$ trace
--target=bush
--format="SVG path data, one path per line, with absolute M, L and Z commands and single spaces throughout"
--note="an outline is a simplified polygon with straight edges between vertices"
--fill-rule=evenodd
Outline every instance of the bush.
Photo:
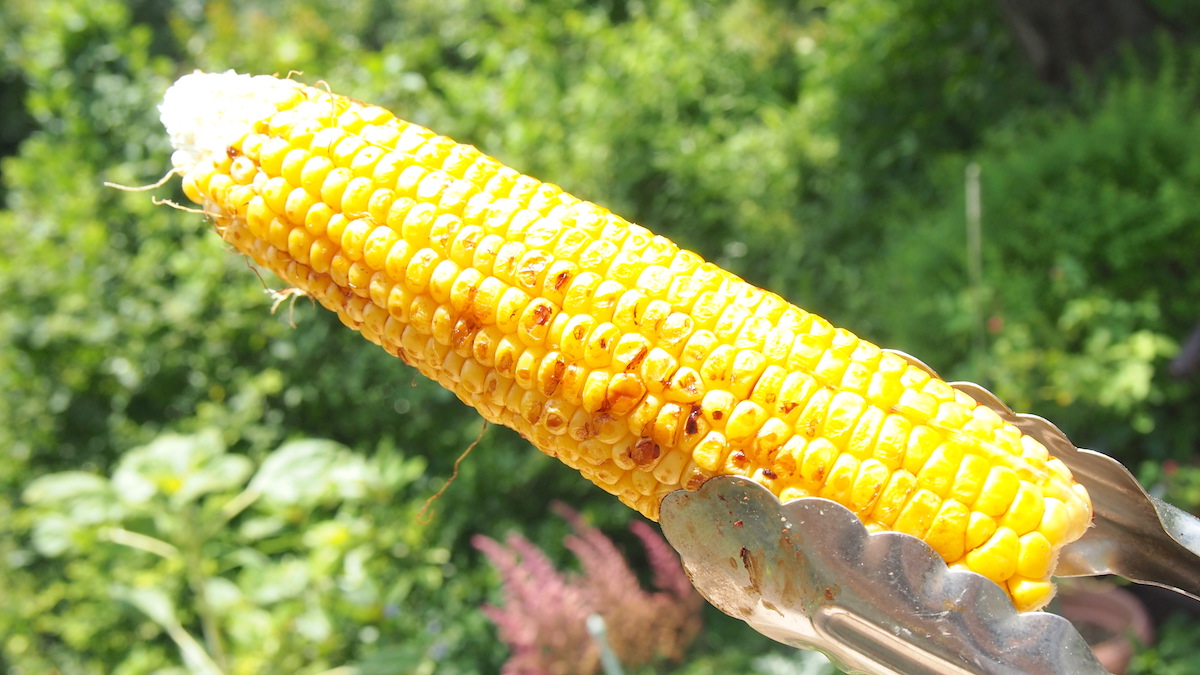
M 1136 72 L 1082 97 L 1077 111 L 1027 115 L 991 134 L 982 149 L 970 159 L 981 168 L 985 287 L 968 289 L 965 268 L 963 170 L 968 158 L 958 155 L 944 159 L 937 180 L 945 204 L 911 226 L 894 225 L 889 259 L 876 278 L 906 295 L 929 283 L 940 290 L 937 301 L 896 310 L 899 303 L 878 303 L 880 322 L 896 330 L 896 343 L 917 353 L 940 353 L 936 366 L 955 377 L 981 380 L 1016 408 L 1035 411 L 1061 424 L 1077 442 L 1118 454 L 1123 458 L 1185 456 L 1194 451 L 1198 430 L 1185 404 L 1196 387 L 1166 378 L 1166 362 L 1197 320 L 1194 298 L 1200 295 L 1200 279 L 1188 275 L 1200 237 L 1192 196 L 1200 186 L 1200 116 L 1197 112 L 1196 80 L 1188 74 L 1194 56 L 1183 52 L 1165 60 L 1169 65 L 1152 78 Z M 914 218 L 911 207 L 900 218 Z M 930 332 L 928 325 L 949 328 Z

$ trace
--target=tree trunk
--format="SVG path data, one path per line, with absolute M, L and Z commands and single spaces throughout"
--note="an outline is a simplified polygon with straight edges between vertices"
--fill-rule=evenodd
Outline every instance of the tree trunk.
M 1166 26 L 1145 0 L 998 0 L 1015 37 L 1040 77 L 1049 84 L 1068 86 L 1072 70 L 1079 68 L 1088 70 L 1120 43 Z

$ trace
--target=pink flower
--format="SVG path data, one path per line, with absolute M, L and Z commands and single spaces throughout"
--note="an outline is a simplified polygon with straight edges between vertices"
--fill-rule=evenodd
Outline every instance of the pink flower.
M 554 504 L 554 510 L 572 525 L 574 532 L 564 542 L 580 561 L 581 573 L 561 574 L 541 551 L 520 535 L 509 535 L 506 546 L 486 537 L 476 536 L 472 543 L 489 558 L 503 579 L 503 607 L 485 605 L 482 610 L 497 625 L 500 638 L 509 645 L 512 653 L 502 672 L 506 675 L 556 675 L 596 673 L 599 666 L 599 648 L 586 631 L 586 618 L 593 613 L 603 617 L 608 628 L 607 641 L 626 667 L 639 667 L 664 659 L 678 661 L 700 630 L 702 600 L 690 584 L 676 554 L 653 528 L 639 520 L 629 528 L 644 544 L 656 591 L 645 591 L 627 561 L 611 540 L 585 523 L 580 515 L 562 504 Z

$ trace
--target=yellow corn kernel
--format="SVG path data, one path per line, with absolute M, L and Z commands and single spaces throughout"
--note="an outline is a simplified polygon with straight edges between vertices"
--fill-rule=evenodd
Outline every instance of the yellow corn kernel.
M 849 504 L 851 495 L 860 467 L 860 461 L 851 454 L 844 452 L 838 455 L 824 482 L 818 496 L 843 504 Z
M 725 435 L 730 442 L 741 442 L 753 437 L 768 418 L 765 410 L 753 401 L 743 400 L 737 403 L 730 414 L 725 426 Z
M 1057 542 L 1065 539 L 1070 525 L 1070 515 L 1066 506 L 1059 499 L 1049 497 L 1044 500 L 1043 506 L 1044 510 L 1042 518 L 1036 530 L 1041 533 L 1051 542 Z
M 775 455 L 771 468 L 781 485 L 790 485 L 798 480 L 799 470 L 803 459 L 805 442 L 800 436 L 793 435 L 783 443 Z
M 660 498 L 674 489 L 696 489 L 714 474 L 750 475 L 784 500 L 812 494 L 832 498 L 858 513 L 870 530 L 892 529 L 922 537 L 950 564 L 982 573 L 1007 588 L 1020 609 L 1039 607 L 1054 591 L 1048 580 L 1059 550 L 1089 527 L 1089 495 L 1042 445 L 924 370 L 729 274 L 638 226 L 376 107 L 286 80 L 258 79 L 277 112 L 238 122 L 238 114 L 218 109 L 238 144 L 176 153 L 187 196 L 210 212 L 217 231 L 235 247 L 338 314 L 339 319 L 453 391 L 491 420 L 508 425 L 650 518 L 657 518 Z M 199 111 L 238 103 L 215 90 L 163 103 L 168 127 L 190 124 Z M 177 85 L 181 91 L 234 76 L 191 75 Z
M 999 527 L 987 541 L 977 548 L 967 553 L 964 559 L 970 570 L 980 574 L 1002 585 L 1016 573 L 1019 553 L 1019 540 L 1017 534 L 1007 527 Z
M 972 511 L 970 516 L 966 533 L 965 545 L 968 550 L 975 549 L 984 544 L 994 533 L 997 528 L 997 522 L 995 518 L 982 513 L 978 511 Z
M 990 470 L 979 497 L 974 504 L 974 509 L 987 515 L 999 517 L 1008 510 L 1020 487 L 1020 481 L 1012 470 L 1004 466 L 994 466 Z
M 856 478 L 847 502 L 846 506 L 861 516 L 870 513 L 881 496 L 891 474 L 890 470 L 876 459 L 869 458 L 862 461 Z
M 883 410 L 867 404 L 852 432 L 846 444 L 846 451 L 861 459 L 865 459 L 873 455 L 877 441 L 883 422 L 887 415 Z
M 1030 579 L 1041 579 L 1047 577 L 1051 573 L 1053 566 L 1055 551 L 1048 540 L 1039 532 L 1035 531 L 1022 535 L 1019 539 L 1017 574 Z
M 793 435 L 792 427 L 776 417 L 769 417 L 762 425 L 754 435 L 753 448 L 753 458 L 768 469 L 773 466 L 773 455 L 782 444 Z
M 866 402 L 858 395 L 852 392 L 843 391 L 835 394 L 829 405 L 828 413 L 823 426 L 823 435 L 836 445 L 843 447 L 848 445 L 850 435 L 866 407 Z
M 724 464 L 729 451 L 728 443 L 723 435 L 716 431 L 712 431 L 699 443 L 693 452 L 693 459 L 704 471 L 717 472 Z
M 699 401 L 704 393 L 701 376 L 696 370 L 682 365 L 672 375 L 664 391 L 664 395 L 667 400 L 684 403 L 693 403 Z
M 899 414 L 889 414 L 883 420 L 877 441 L 873 450 L 873 456 L 891 471 L 899 470 L 903 463 L 907 441 L 913 427 L 911 421 Z
M 1045 508 L 1045 499 L 1040 488 L 1028 482 L 1021 481 L 1011 505 L 999 521 L 1001 525 L 1008 527 L 1019 535 L 1023 535 L 1033 530 L 1040 524 Z
M 1018 608 L 1034 608 L 1041 607 L 1050 602 L 1054 595 L 1054 585 L 1046 578 L 1032 579 L 1015 576 L 1008 579 L 1005 585 L 1006 590 Z
M 837 448 L 823 438 L 818 438 L 806 444 L 803 462 L 800 467 L 800 475 L 808 484 L 814 486 L 816 490 L 823 485 L 839 456 Z
M 889 527 L 895 522 L 903 508 L 907 505 L 910 496 L 917 487 L 917 480 L 908 471 L 898 470 L 893 472 L 871 515 L 871 519 Z
M 946 497 L 952 486 L 964 454 L 960 447 L 954 444 L 942 444 L 936 448 L 916 475 L 919 484 L 924 488 L 941 497 Z
M 924 425 L 918 425 L 913 427 L 908 437 L 902 468 L 914 475 L 918 475 L 937 448 L 941 446 L 943 440 L 940 434 L 929 427 Z
M 924 538 L 941 506 L 941 501 L 935 493 L 919 487 L 919 482 L 916 491 L 903 507 L 894 524 L 894 530 L 920 538 Z
M 964 453 L 961 463 L 958 468 L 949 496 L 967 505 L 973 505 L 979 494 L 987 477 L 990 466 L 989 462 L 979 455 Z
M 819 386 L 816 381 L 811 375 L 800 372 L 790 372 L 785 376 L 776 399 L 776 414 L 786 421 L 795 422 L 803 412 L 810 398 Z
M 952 499 L 947 499 L 942 504 L 923 538 L 946 562 L 951 563 L 958 561 L 962 556 L 965 549 L 965 535 L 968 528 L 971 513 L 968 507 Z

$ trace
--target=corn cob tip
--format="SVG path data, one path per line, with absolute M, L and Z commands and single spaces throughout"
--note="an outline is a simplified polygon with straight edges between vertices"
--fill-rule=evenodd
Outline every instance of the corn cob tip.
M 166 92 L 159 108 L 160 118 L 166 129 L 173 147 L 172 164 L 180 172 L 187 173 L 216 153 L 225 152 L 230 144 L 238 140 L 253 123 L 271 116 L 277 111 L 280 102 L 294 95 L 294 91 L 304 85 L 294 81 L 268 76 L 254 76 L 229 70 L 223 73 L 209 73 L 198 71 L 182 76 Z

